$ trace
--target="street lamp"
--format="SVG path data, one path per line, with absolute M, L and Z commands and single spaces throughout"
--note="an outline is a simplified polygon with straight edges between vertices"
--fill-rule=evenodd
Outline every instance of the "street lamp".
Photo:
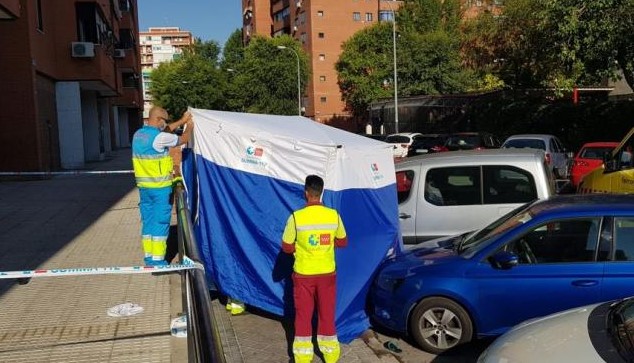
M 298 115 L 302 116 L 301 115 L 301 96 L 300 65 L 300 61 L 298 53 L 293 49 L 285 46 L 280 45 L 276 47 L 278 48 L 276 49 L 286 49 L 292 51 L 295 56 L 296 56 L 297 60 L 297 86 L 298 92 L 297 90 L 298 96 Z
M 398 133 L 399 131 L 399 123 L 398 100 L 398 91 L 397 68 L 396 40 L 396 15 L 390 1 L 386 1 L 392 13 L 393 17 L 392 21 L 393 23 L 392 29 L 393 37 L 393 66 L 394 88 L 394 110 L 395 114 L 394 118 L 395 126 L 395 132 Z

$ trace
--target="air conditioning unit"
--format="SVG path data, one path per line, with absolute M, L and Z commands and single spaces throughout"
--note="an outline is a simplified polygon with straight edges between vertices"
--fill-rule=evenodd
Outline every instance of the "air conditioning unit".
M 298 29 L 298 28 L 297 25 L 293 26 L 293 30 L 295 33 Z
M 71 42 L 71 53 L 72 57 L 95 57 L 94 48 L 94 43 L 90 42 Z
M 114 52 L 114 58 L 125 58 L 125 50 L 123 49 L 115 49 Z
M 299 0 L 296 2 L 296 7 L 299 8 L 302 6 L 302 2 L 303 1 Z

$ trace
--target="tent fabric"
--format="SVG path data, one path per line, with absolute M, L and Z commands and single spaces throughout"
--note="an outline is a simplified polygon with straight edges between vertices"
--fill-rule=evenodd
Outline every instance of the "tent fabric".
M 293 257 L 281 252 L 281 238 L 286 221 L 291 212 L 304 206 L 303 185 L 305 177 L 310 174 L 320 175 L 325 181 L 323 204 L 338 210 L 346 227 L 349 242 L 346 248 L 336 250 L 337 277 L 336 326 L 341 342 L 351 342 L 370 326 L 365 310 L 367 292 L 374 273 L 385 256 L 401 249 L 398 221 L 397 197 L 392 149 L 390 145 L 321 124 L 303 117 L 249 114 L 195 109 L 190 109 L 195 123 L 193 138 L 183 156 L 183 173 L 194 220 L 194 228 L 209 281 L 219 287 L 222 293 L 274 314 L 293 316 L 293 302 L 291 277 Z

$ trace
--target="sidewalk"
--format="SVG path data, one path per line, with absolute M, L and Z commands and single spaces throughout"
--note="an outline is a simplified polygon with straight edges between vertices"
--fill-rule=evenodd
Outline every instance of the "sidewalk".
M 187 345 L 185 339 L 171 337 L 169 330 L 171 319 L 181 312 L 180 279 L 178 274 L 158 276 L 142 274 L 34 278 L 26 285 L 18 285 L 12 280 L 0 280 L 0 362 L 187 362 Z M 138 193 L 135 189 L 133 175 L 60 176 L 47 180 L 10 182 L 0 182 L 0 270 L 18 270 L 139 265 L 142 261 L 139 232 Z M 128 149 L 115 152 L 111 160 L 87 164 L 87 170 L 114 170 L 131 169 L 130 153 Z M 108 317 L 106 309 L 125 302 L 137 303 L 145 309 L 142 313 L 131 317 Z
M 34 278 L 26 285 L 19 285 L 12 280 L 0 280 L 0 362 L 187 362 L 187 339 L 171 337 L 169 330 L 170 320 L 182 312 L 179 274 L 154 276 L 142 274 Z M 137 266 L 142 260 L 139 232 L 138 194 L 131 174 L 118 175 L 60 176 L 45 180 L 0 183 L 0 271 L 63 268 L 122 266 Z M 228 363 L 269 363 L 292 362 L 292 354 L 286 330 L 290 323 L 278 317 L 254 310 L 247 315 L 231 316 L 217 299 L 213 299 L 213 310 Z M 395 358 L 371 342 L 378 355 L 360 338 L 348 345 L 342 345 L 341 363 L 397 363 Z M 131 170 L 130 149 L 115 151 L 111 160 L 86 165 L 89 170 Z M 113 318 L 106 315 L 107 308 L 126 302 L 137 303 L 145 309 L 141 314 L 125 318 Z M 322 362 L 316 355 L 313 362 Z

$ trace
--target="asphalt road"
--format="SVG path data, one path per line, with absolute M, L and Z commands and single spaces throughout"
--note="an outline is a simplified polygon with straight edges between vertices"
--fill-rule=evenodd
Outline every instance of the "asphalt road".
M 477 340 L 470 343 L 459 346 L 447 352 L 440 355 L 435 355 L 424 351 L 417 347 L 413 341 L 406 337 L 395 335 L 394 333 L 382 331 L 379 329 L 376 333 L 380 342 L 385 343 L 389 341 L 395 343 L 397 347 L 401 349 L 402 353 L 393 353 L 399 362 L 404 363 L 475 363 L 482 352 L 492 343 L 494 339 Z

